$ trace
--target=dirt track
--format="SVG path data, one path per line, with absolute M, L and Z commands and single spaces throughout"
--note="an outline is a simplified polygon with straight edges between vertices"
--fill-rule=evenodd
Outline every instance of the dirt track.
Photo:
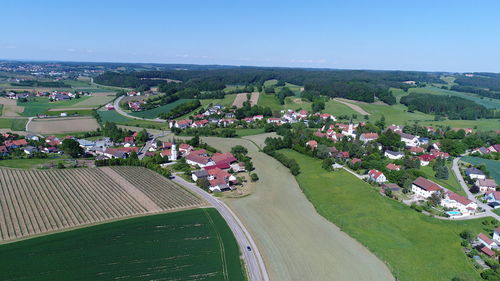
M 254 144 L 262 145 L 267 134 L 248 137 L 253 143 L 244 139 L 202 138 L 208 144 L 223 151 L 228 151 L 233 146 L 239 144 L 245 146 L 248 150 L 260 179 L 253 188 L 254 193 L 246 197 L 233 199 L 224 199 L 235 212 L 252 234 L 256 241 L 265 261 L 271 280 L 281 281 L 298 280 L 313 280 L 317 281 L 328 280 L 395 280 L 386 265 L 359 243 L 344 233 L 338 228 L 318 214 L 302 192 L 295 179 L 284 166 L 266 154 L 259 152 Z
M 367 112 L 359 106 L 346 101 L 345 99 L 336 98 L 334 100 L 343 104 L 349 107 L 359 113 L 363 115 L 369 115 L 371 114 Z
M 237 94 L 235 99 L 232 105 L 238 107 L 236 108 L 240 108 L 242 107 L 244 102 L 247 101 L 247 94 L 249 93 L 239 93 L 241 94 Z M 253 92 L 251 95 L 250 102 L 252 106 L 257 104 L 259 97 L 260 93 L 258 92 Z

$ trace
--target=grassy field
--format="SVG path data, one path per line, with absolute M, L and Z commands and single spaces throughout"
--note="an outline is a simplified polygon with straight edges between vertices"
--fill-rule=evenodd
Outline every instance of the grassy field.
M 78 107 L 74 105 L 90 98 L 90 96 L 84 96 L 78 99 L 73 99 L 68 101 L 64 101 L 50 102 L 48 98 L 44 97 L 36 97 L 35 99 L 28 102 L 18 102 L 18 106 L 22 106 L 25 108 L 21 115 L 29 117 L 34 116 L 38 114 L 42 114 L 52 108 L 63 108 Z
M 477 157 L 466 156 L 461 158 L 462 161 L 470 163 L 474 165 L 478 165 L 485 164 L 487 169 L 490 173 L 490 177 L 494 178 L 497 183 L 500 183 L 500 161 L 485 159 L 478 157 Z
M 234 101 L 237 94 L 228 94 L 230 95 L 225 95 L 223 99 L 204 99 L 200 100 L 201 103 L 203 107 L 205 107 L 210 104 L 216 105 L 214 104 L 219 104 L 225 107 L 231 107 Z
M 500 130 L 500 119 L 480 119 L 478 120 L 455 120 L 433 121 L 426 121 L 420 122 L 421 125 L 438 126 L 442 126 L 446 127 L 448 126 L 452 128 L 473 128 L 479 130 L 485 131 L 492 130 Z
M 91 116 L 92 114 L 92 110 L 86 109 L 74 109 L 76 110 L 71 110 L 53 111 L 46 111 L 43 113 L 44 115 L 53 116 L 60 116 L 61 113 L 65 113 L 68 115 L 74 115 L 87 116 Z
M 451 167 L 451 163 L 447 163 L 447 166 L 449 170 L 449 176 L 447 180 L 435 178 L 435 172 L 432 168 L 431 166 L 423 166 L 419 169 L 425 174 L 426 178 L 427 178 L 433 181 L 454 192 L 463 196 L 467 196 L 461 187 L 452 171 Z
M 236 129 L 236 133 L 238 137 L 243 137 L 252 135 L 263 134 L 264 132 L 264 128 L 256 128 L 254 129 Z
M 239 251 L 235 238 L 225 222 L 215 209 L 210 208 L 163 214 L 125 220 L 27 240 L 0 246 L 0 258 L 10 261 L 0 265 L 3 280 L 111 280 L 115 279 L 126 280 L 245 280 L 239 257 Z
M 120 114 L 113 110 L 109 111 L 98 111 L 98 115 L 99 114 L 103 122 L 110 121 L 108 122 L 113 122 L 117 124 L 131 126 L 147 128 L 160 129 L 164 129 L 168 127 L 168 123 L 162 123 L 144 120 L 139 120 L 126 117 Z
M 115 98 L 115 96 L 114 92 L 111 92 L 107 93 L 97 93 L 87 99 L 83 101 L 81 101 L 75 104 L 76 107 L 95 107 L 99 106 L 104 105 L 111 101 Z
M 409 92 L 414 93 L 425 93 L 439 95 L 449 95 L 459 97 L 473 101 L 488 108 L 500 109 L 500 99 L 482 98 L 477 95 L 470 93 L 466 93 L 448 90 L 435 87 L 426 87 L 424 88 L 413 88 L 409 89 Z
M 385 265 L 365 248 L 318 214 L 308 200 L 304 196 L 294 178 L 283 165 L 269 156 L 259 151 L 254 144 L 262 145 L 266 136 L 276 135 L 273 133 L 239 138 L 225 139 L 219 138 L 202 138 L 204 142 L 223 151 L 228 151 L 237 144 L 245 146 L 248 150 L 260 179 L 255 183 L 248 183 L 252 194 L 241 198 L 228 198 L 224 199 L 235 212 L 252 234 L 263 256 L 271 280 L 306 280 L 325 281 L 340 280 L 375 281 L 385 281 L 392 280 L 390 272 Z
M 63 158 L 49 158 L 47 159 L 10 159 L 0 160 L 0 166 L 5 167 L 26 169 L 37 168 L 44 164 L 51 162 L 63 160 Z
M 180 99 L 178 100 L 173 102 L 156 108 L 144 111 L 134 112 L 130 112 L 129 114 L 133 116 L 150 119 L 154 119 L 158 117 L 160 113 L 167 113 L 169 112 L 177 106 L 185 103 L 192 100 L 188 99 Z
M 311 158 L 290 150 L 283 150 L 284 154 L 298 161 L 302 171 L 296 178 L 305 194 L 320 214 L 337 225 L 345 232 L 366 246 L 388 264 L 396 278 L 400 280 L 450 280 L 454 277 L 461 277 L 467 280 L 479 280 L 479 275 L 461 249 L 459 233 L 467 228 L 475 233 L 484 231 L 481 219 L 464 221 L 447 221 L 435 219 L 419 213 L 400 203 L 382 196 L 371 186 L 343 170 L 336 172 L 327 172 L 321 168 L 321 161 Z
M 12 119 L 0 118 L 0 128 L 5 128 L 10 129 L 14 131 L 25 131 L 26 124 L 28 120 L 26 119 Z

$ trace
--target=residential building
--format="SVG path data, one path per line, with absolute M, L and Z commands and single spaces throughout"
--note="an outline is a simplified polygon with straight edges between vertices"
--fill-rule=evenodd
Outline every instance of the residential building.
M 381 172 L 375 169 L 371 169 L 368 174 L 370 182 L 371 181 L 373 181 L 377 183 L 382 183 L 387 181 L 386 176 Z
M 485 179 L 486 177 L 484 173 L 480 170 L 474 167 L 470 167 L 465 170 L 466 177 L 467 176 L 472 179 Z
M 424 198 L 428 198 L 433 194 L 437 192 L 442 190 L 440 186 L 433 182 L 422 177 L 418 177 L 415 181 L 412 182 L 412 186 L 411 188 L 412 192 L 416 194 L 416 195 Z
M 471 215 L 475 214 L 477 208 L 477 204 L 474 202 L 463 196 L 462 196 L 450 191 L 447 191 L 443 200 L 441 200 L 441 204 L 443 207 L 459 211 L 463 216 Z
M 491 239 L 486 235 L 482 233 L 480 233 L 477 237 L 477 239 L 480 243 L 486 247 L 491 250 L 493 248 L 497 248 L 498 246 L 496 242 Z
M 484 193 L 488 191 L 495 191 L 497 186 L 497 185 L 494 179 L 477 179 L 475 183 L 475 185 L 479 188 L 480 192 Z
M 390 151 L 391 150 L 387 150 L 384 152 L 384 156 L 390 158 L 388 159 L 396 160 L 400 159 L 404 157 L 404 153 L 400 152 Z
M 379 135 L 376 133 L 364 133 L 360 135 L 360 141 L 364 142 L 365 143 L 378 139 Z

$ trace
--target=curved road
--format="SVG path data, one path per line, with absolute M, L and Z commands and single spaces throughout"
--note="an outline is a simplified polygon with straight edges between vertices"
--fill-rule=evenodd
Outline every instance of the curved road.
M 270 281 L 265 267 L 264 262 L 257 247 L 250 234 L 238 218 L 226 204 L 201 189 L 195 185 L 179 177 L 174 177 L 173 181 L 185 187 L 203 198 L 216 208 L 228 224 L 234 234 L 239 245 L 245 262 L 248 275 L 250 281 Z M 247 250 L 248 246 L 252 250 Z
M 167 121 L 165 120 L 157 118 L 155 119 L 150 119 L 133 116 L 129 114 L 122 110 L 120 106 L 120 101 L 126 96 L 121 96 L 116 99 L 115 100 L 113 105 L 115 109 L 116 112 L 124 116 L 132 119 L 143 120 L 151 121 L 155 122 L 164 123 Z
M 486 204 L 483 203 L 475 198 L 475 196 L 471 193 L 460 172 L 459 165 L 458 167 L 458 162 L 460 159 L 460 157 L 457 157 L 453 160 L 452 165 L 452 169 L 460 185 L 467 195 L 468 199 L 474 202 L 480 207 L 485 210 L 485 213 L 490 216 L 500 221 L 500 216 L 493 212 L 491 207 Z

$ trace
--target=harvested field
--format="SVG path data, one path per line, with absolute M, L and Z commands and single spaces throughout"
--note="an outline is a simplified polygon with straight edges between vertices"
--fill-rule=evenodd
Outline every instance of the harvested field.
M 236 108 L 240 108 L 242 107 L 244 102 L 247 101 L 247 97 L 248 93 L 241 93 L 237 94 L 235 99 L 232 105 L 238 107 Z M 258 103 L 260 93 L 258 92 L 252 92 L 251 95 L 250 102 L 252 106 L 257 104 L 257 101 Z
M 348 106 L 355 111 L 361 114 L 362 115 L 369 115 L 371 114 L 367 112 L 359 106 L 348 102 L 344 99 L 336 98 L 334 100 L 339 102 L 347 106 Z
M 149 213 L 202 206 L 204 204 L 202 200 L 167 180 L 162 176 L 144 168 L 134 167 L 121 167 L 116 170 L 124 169 L 136 178 L 136 182 L 132 183 L 109 172 L 110 168 L 84 168 L 61 170 L 27 170 L 0 168 L 0 241 L 16 239 L 34 235 L 117 219 Z M 157 207 L 147 195 L 142 192 L 143 183 L 164 187 L 155 191 L 156 200 L 161 203 L 161 207 Z
M 85 117 L 72 117 L 70 118 L 54 118 L 34 119 L 29 123 L 28 127 L 28 131 L 43 134 L 57 134 L 71 132 L 82 132 L 93 131 L 100 127 L 95 118 Z
M 3 110 L 2 115 L 4 117 L 15 117 L 20 116 L 23 111 L 24 111 L 24 107 L 20 106 L 17 105 L 17 101 L 15 100 L 10 99 L 2 97 L 0 97 L 0 102 L 3 106 Z
M 116 96 L 114 92 L 95 92 L 97 93 L 92 93 L 92 96 L 88 99 L 82 101 L 75 104 L 75 107 L 90 107 L 94 108 L 98 106 L 104 105 L 108 103 L 113 100 Z
M 214 138 L 201 138 L 210 145 L 223 151 L 229 151 L 231 147 L 238 144 L 247 147 L 260 180 L 254 184 L 251 195 L 241 198 L 225 199 L 226 203 L 231 207 L 251 233 L 257 244 L 265 262 L 270 279 L 279 281 L 300 280 L 330 281 L 335 280 L 368 280 L 372 281 L 383 280 L 394 280 L 387 266 L 366 248 L 317 213 L 315 209 L 303 194 L 295 179 L 284 166 L 270 156 L 258 151 L 256 146 L 250 141 L 243 139 Z M 256 135 L 249 137 L 256 143 L 262 143 L 263 136 Z

